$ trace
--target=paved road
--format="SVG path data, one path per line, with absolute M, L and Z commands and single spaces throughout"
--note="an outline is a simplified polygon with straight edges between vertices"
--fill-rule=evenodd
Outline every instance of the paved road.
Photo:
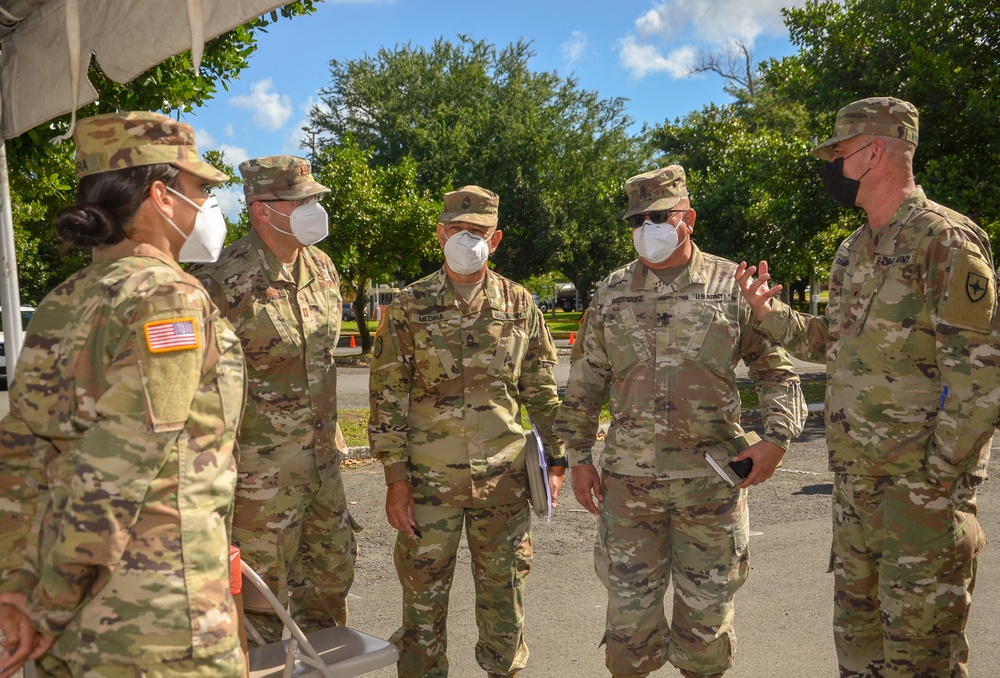
M 831 535 L 830 500 L 832 476 L 826 469 L 827 458 L 822 417 L 810 417 L 805 433 L 791 446 L 776 477 L 751 492 L 752 528 L 752 574 L 737 600 L 738 661 L 726 678 L 807 678 L 838 675 L 832 636 L 832 576 L 826 573 Z M 535 522 L 534 533 L 535 561 L 529 581 L 526 605 L 527 639 L 532 654 L 523 678 L 598 678 L 605 675 L 603 649 L 597 646 L 603 633 L 606 593 L 594 574 L 592 548 L 596 522 L 566 491 L 553 523 Z M 366 529 L 359 536 L 362 549 L 351 599 L 351 626 L 387 638 L 398 626 L 402 594 L 391 564 L 394 533 L 386 524 L 383 508 L 384 488 L 380 467 L 370 464 L 345 471 L 345 483 L 353 512 Z M 971 677 L 992 678 L 1000 668 L 1000 645 L 996 641 L 995 609 L 1000 605 L 1000 557 L 991 543 L 982 556 L 970 627 L 972 644 Z M 451 675 L 461 678 L 483 675 L 474 660 L 475 631 L 473 585 L 467 548 L 463 539 L 453 587 L 448 632 Z M 367 368 L 339 369 L 338 396 L 343 407 L 367 407 Z M 980 493 L 981 516 L 988 535 L 1000 535 L 1000 495 L 989 482 Z M 563 350 L 555 373 L 561 386 L 568 380 L 568 351 Z M 796 370 L 803 374 L 823 372 L 824 366 L 795 361 Z M 995 443 L 991 472 L 997 474 L 1000 454 Z M 377 678 L 395 677 L 395 671 L 388 669 L 369 674 Z M 679 675 L 669 665 L 653 676 Z
M 810 417 L 805 433 L 790 447 L 783 466 L 769 482 L 751 491 L 751 576 L 737 598 L 736 627 L 739 640 L 736 663 L 726 678 L 836 678 L 837 668 L 832 638 L 832 575 L 826 574 L 831 536 L 830 499 L 832 476 L 827 470 L 822 417 Z M 598 647 L 603 631 L 606 596 L 593 571 L 592 547 L 596 521 L 577 504 L 570 491 L 563 495 L 555 520 L 548 524 L 537 520 L 533 529 L 535 557 L 526 595 L 526 635 L 531 655 L 523 678 L 605 678 L 603 647 Z M 373 463 L 344 471 L 345 485 L 353 513 L 366 528 L 359 536 L 361 552 L 351 596 L 350 625 L 386 639 L 398 627 L 402 595 L 391 564 L 394 534 L 385 521 L 383 509 L 384 488 L 381 469 Z M 972 645 L 971 677 L 992 678 L 1000 671 L 1000 652 L 995 619 L 1000 600 L 1000 557 L 993 543 L 982 554 L 969 631 Z M 474 659 L 475 634 L 473 584 L 467 547 L 463 538 L 452 591 L 448 633 L 451 675 L 460 678 L 483 676 Z M 987 535 L 1000 536 L 1000 492 L 987 482 L 980 494 L 980 513 Z M 1000 447 L 995 443 L 991 473 L 1000 473 Z M 378 678 L 393 678 L 395 670 L 385 669 L 368 675 Z M 652 676 L 678 676 L 678 672 L 668 665 Z

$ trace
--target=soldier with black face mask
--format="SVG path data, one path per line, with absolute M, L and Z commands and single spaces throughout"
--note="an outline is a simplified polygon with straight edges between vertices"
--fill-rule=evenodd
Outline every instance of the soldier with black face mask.
M 760 262 L 757 281 L 750 278 L 758 269 L 741 264 L 736 277 L 763 330 L 801 359 L 827 363 L 826 422 L 831 471 L 835 472 L 833 542 L 829 570 L 835 574 L 835 638 L 842 677 L 919 676 L 968 676 L 968 642 L 965 633 L 979 553 L 986 541 L 976 517 L 976 490 L 985 478 L 1000 393 L 1000 352 L 995 325 L 997 290 L 989 239 L 984 231 L 967 217 L 927 199 L 914 179 L 912 164 L 918 138 L 918 112 L 912 104 L 886 96 L 853 102 L 838 112 L 834 136 L 812 151 L 827 162 L 822 176 L 830 196 L 841 205 L 864 208 L 868 221 L 841 244 L 831 268 L 829 302 L 824 318 L 797 313 L 775 298 L 781 286 L 768 288 L 767 262 Z

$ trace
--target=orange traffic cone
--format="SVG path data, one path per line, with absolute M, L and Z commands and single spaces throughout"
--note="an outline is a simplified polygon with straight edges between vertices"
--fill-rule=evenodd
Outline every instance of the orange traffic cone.
M 350 348 L 356 348 L 356 342 L 355 335 L 351 334 L 350 337 Z
M 571 346 L 575 344 L 575 332 L 571 331 L 569 334 L 569 345 L 572 345 Z

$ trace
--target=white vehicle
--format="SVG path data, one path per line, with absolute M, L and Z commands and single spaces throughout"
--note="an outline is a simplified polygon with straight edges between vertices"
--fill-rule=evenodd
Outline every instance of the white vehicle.
M 0 382 L 2 382 L 4 388 L 6 388 L 7 370 L 7 364 L 5 347 L 2 327 L 2 310 L 0 310 Z M 21 306 L 22 330 L 25 330 L 36 308 L 29 306 Z

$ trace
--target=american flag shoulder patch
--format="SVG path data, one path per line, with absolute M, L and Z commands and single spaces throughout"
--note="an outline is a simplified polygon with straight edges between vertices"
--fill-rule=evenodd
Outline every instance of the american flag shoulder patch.
M 151 353 L 159 353 L 171 351 L 194 349 L 200 346 L 196 323 L 194 318 L 178 318 L 151 322 L 144 324 L 144 330 L 147 347 Z

